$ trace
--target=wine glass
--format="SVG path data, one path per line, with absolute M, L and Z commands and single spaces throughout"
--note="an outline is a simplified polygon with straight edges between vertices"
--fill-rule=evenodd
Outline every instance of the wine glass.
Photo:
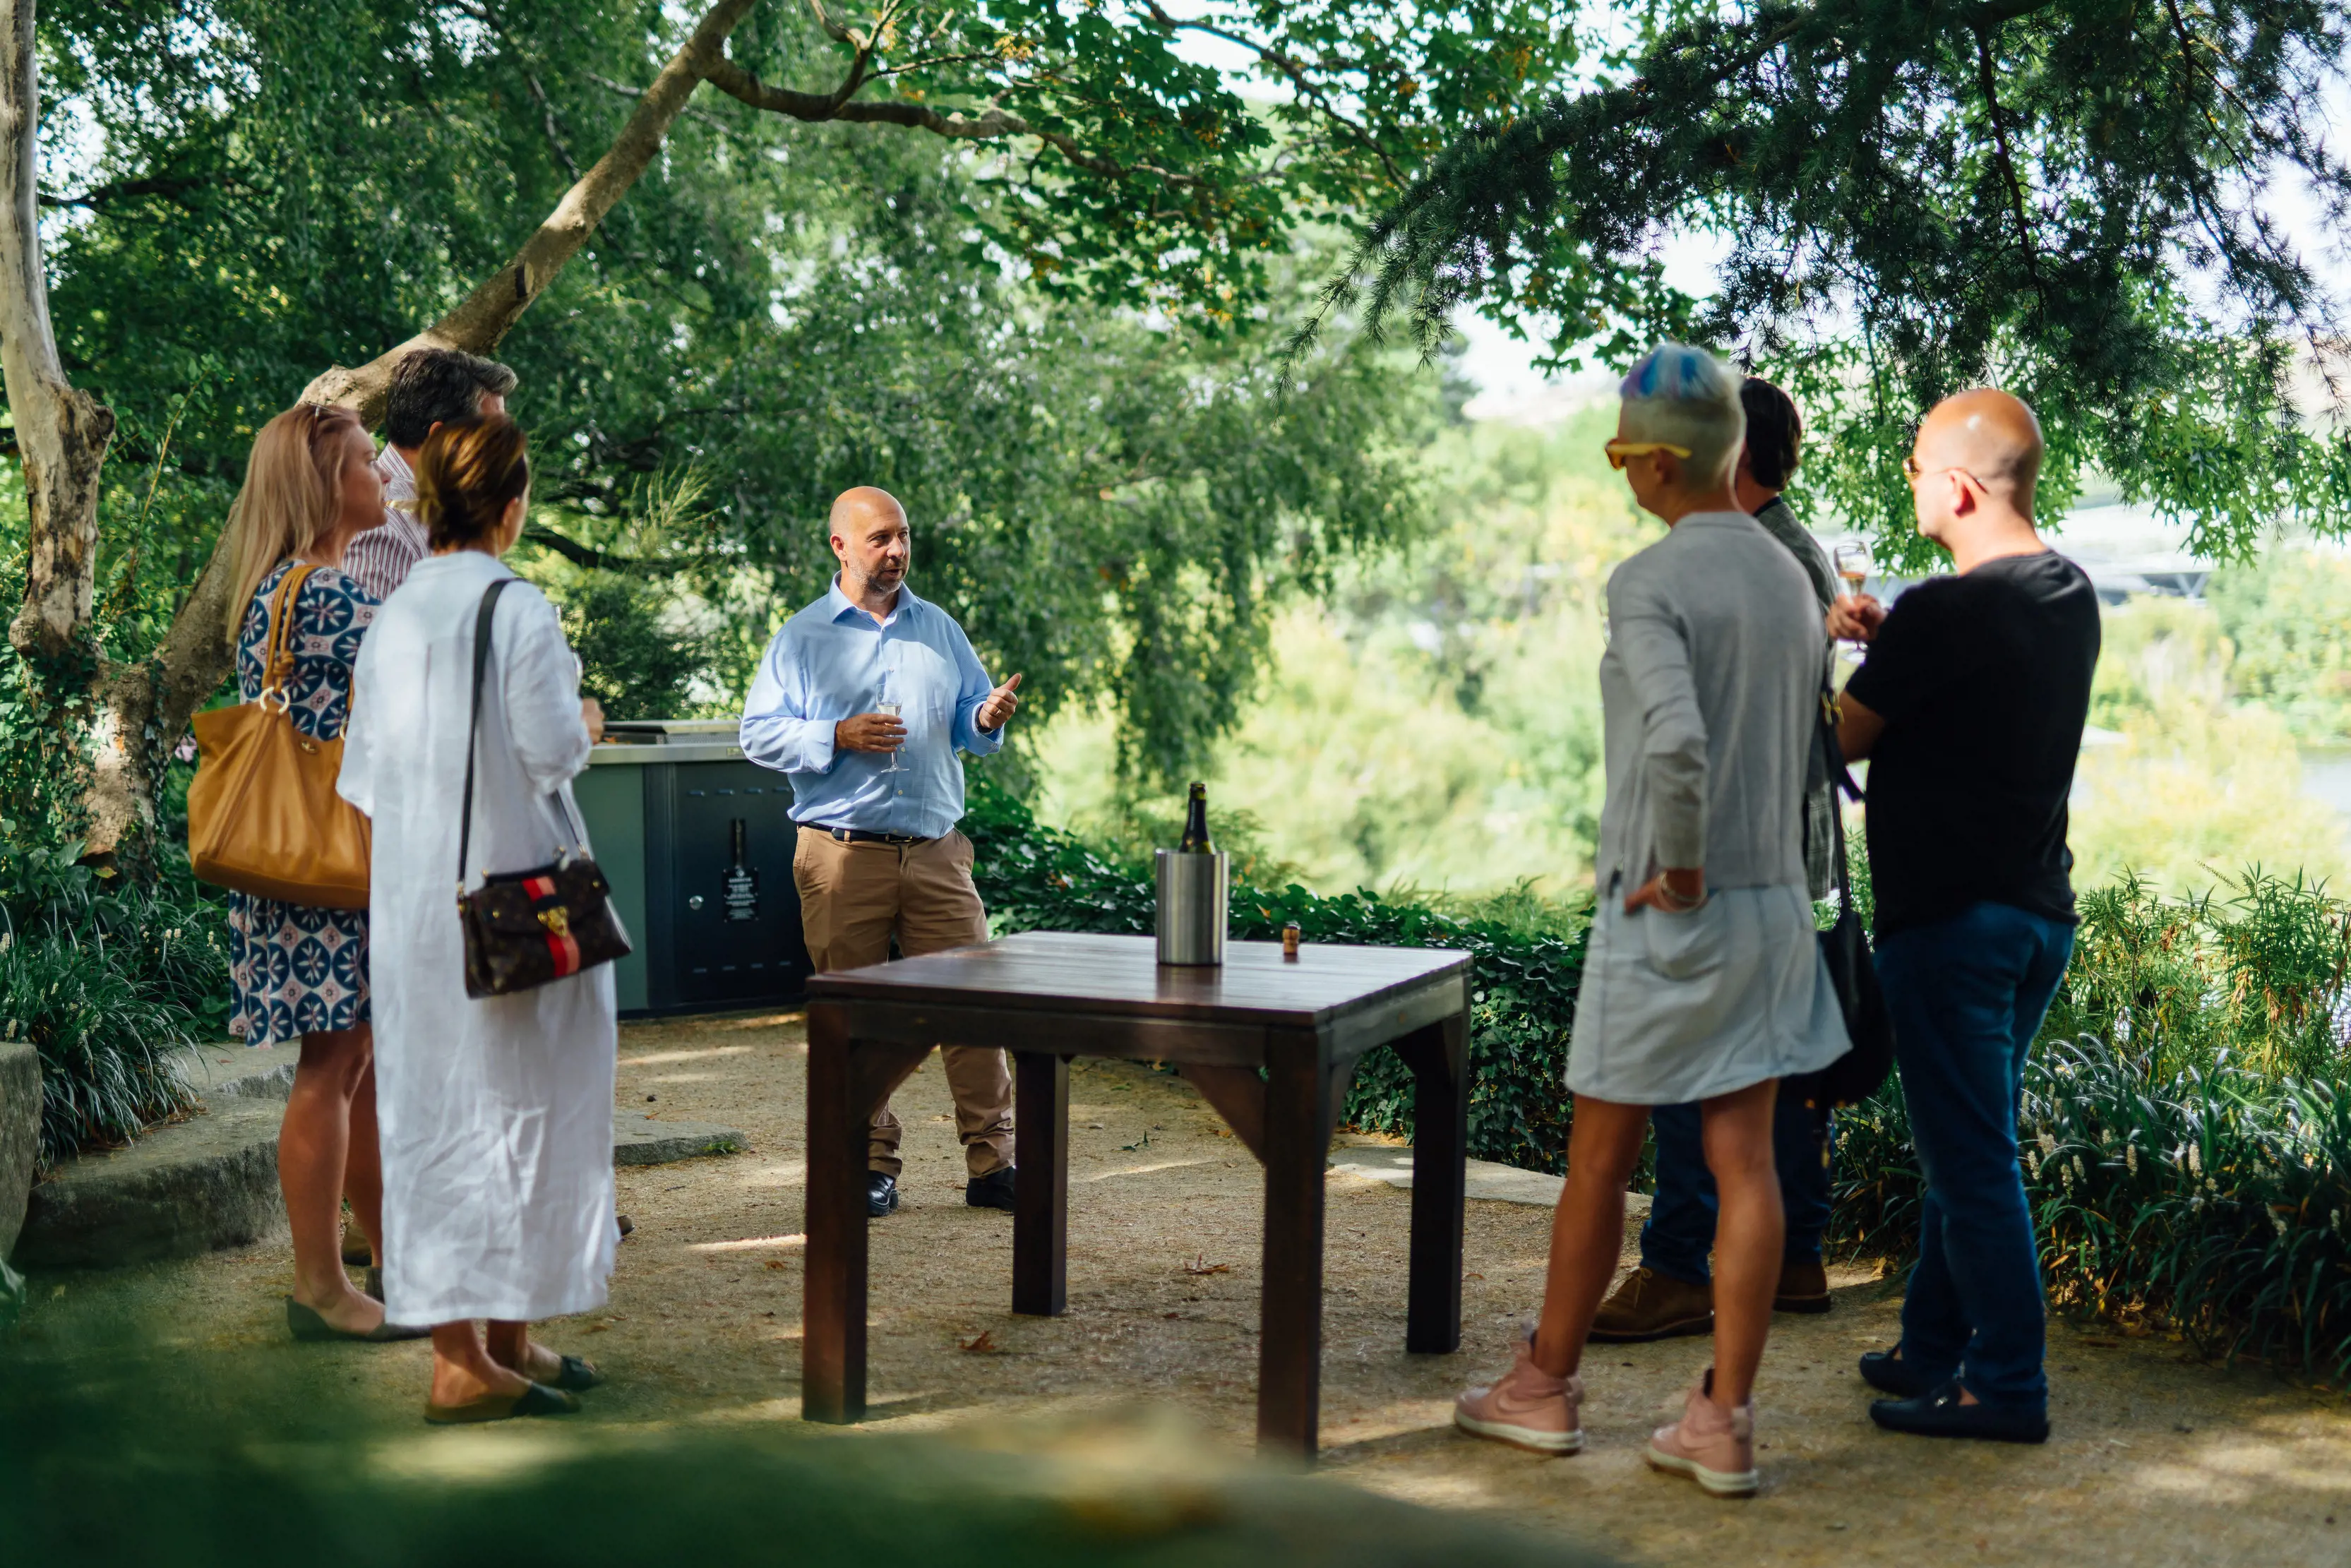
M 901 716 L 902 705 L 894 700 L 884 700 L 876 703 L 874 711 L 895 719 Z M 905 770 L 901 766 L 899 760 L 899 748 L 893 748 L 889 755 L 890 760 L 887 767 L 880 770 L 886 773 L 893 773 Z
M 1859 596 L 1875 565 L 1867 542 L 1858 539 L 1847 539 L 1837 544 L 1833 553 L 1833 563 L 1836 574 L 1843 583 L 1845 595 L 1851 597 Z M 1855 640 L 1847 645 L 1857 650 L 1865 645 Z
M 1873 559 L 1866 541 L 1849 539 L 1837 544 L 1834 552 L 1834 564 L 1836 574 L 1844 581 L 1847 596 L 1858 596 L 1873 569 Z

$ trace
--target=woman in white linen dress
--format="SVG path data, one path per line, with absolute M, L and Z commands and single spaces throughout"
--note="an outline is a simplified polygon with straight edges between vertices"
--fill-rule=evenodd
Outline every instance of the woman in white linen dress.
M 1581 1352 L 1622 1249 L 1624 1198 L 1654 1105 L 1700 1102 L 1706 1157 L 1719 1186 L 1714 1364 L 1687 1396 L 1683 1420 L 1655 1434 L 1646 1458 L 1723 1496 L 1754 1491 L 1751 1393 L 1782 1262 L 1784 1220 L 1771 1149 L 1776 1081 L 1828 1065 L 1850 1047 L 1815 936 L 1802 843 L 1804 790 L 1823 674 L 1823 624 L 1807 579 L 1788 550 L 1736 505 L 1731 473 L 1745 434 L 1739 378 L 1701 350 L 1667 343 L 1625 376 L 1618 436 L 1607 448 L 1641 507 L 1667 522 L 1668 536 L 1622 563 L 1607 584 L 1611 639 L 1601 666 L 1607 784 L 1595 869 L 1598 894 L 1571 1043 L 1567 1082 L 1575 1097 L 1566 1180 L 1556 1214 L 1542 1315 L 1509 1375 L 1460 1398 L 1456 1422 L 1474 1434 L 1558 1454 L 1580 1448 Z
M 380 611 L 357 667 L 357 721 L 348 737 L 340 792 L 373 819 L 371 920 L 388 1304 L 393 1322 L 436 1324 L 429 1421 L 471 1421 L 578 1408 L 569 1390 L 598 1382 L 593 1367 L 532 1343 L 526 1324 L 604 1303 L 616 1241 L 611 1134 L 617 1038 L 612 974 L 607 965 L 514 996 L 468 998 L 456 896 L 475 615 L 486 587 L 512 574 L 496 559 L 518 538 L 528 501 L 528 447 L 514 424 L 499 418 L 441 427 L 419 457 L 419 509 L 434 548 Z M 480 712 L 467 881 L 547 863 L 575 841 L 569 782 L 585 766 L 602 716 L 578 694 L 578 666 L 552 607 L 535 588 L 517 580 L 498 599 Z M 486 1346 L 473 1320 L 490 1320 Z

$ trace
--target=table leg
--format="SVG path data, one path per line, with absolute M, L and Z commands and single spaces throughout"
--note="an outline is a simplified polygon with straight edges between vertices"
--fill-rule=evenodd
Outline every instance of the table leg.
M 1416 1353 L 1442 1354 L 1457 1351 L 1460 1343 L 1467 1135 L 1466 1017 L 1458 1013 L 1397 1041 L 1396 1049 L 1415 1075 L 1414 1178 L 1412 1190 L 1406 1349 Z
M 1014 1226 L 1013 1312 L 1059 1316 L 1066 1311 L 1068 1140 L 1068 1057 L 1050 1051 L 1016 1051 L 1016 1125 L 1018 1171 Z
M 1277 1041 L 1269 1052 L 1264 1134 L 1265 1198 L 1258 1436 L 1260 1448 L 1311 1457 L 1318 1447 L 1320 1360 L 1322 1339 L 1326 1155 L 1330 1134 L 1331 1076 L 1311 1034 L 1294 1043 Z
M 863 1129 L 854 1109 L 855 1042 L 847 1037 L 847 1019 L 839 1008 L 817 1005 L 809 1010 L 807 1173 L 805 1226 L 808 1239 L 804 1270 L 802 1384 L 804 1420 L 832 1423 L 856 1422 L 865 1415 L 868 1267 L 868 1218 L 865 1211 Z

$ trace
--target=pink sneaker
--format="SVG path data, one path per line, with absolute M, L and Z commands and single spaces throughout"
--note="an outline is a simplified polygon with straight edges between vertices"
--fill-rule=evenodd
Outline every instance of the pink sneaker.
M 1563 1456 L 1579 1452 L 1584 1444 L 1579 1418 L 1583 1388 L 1578 1376 L 1559 1377 L 1541 1371 L 1532 1361 L 1531 1334 L 1516 1343 L 1513 1367 L 1491 1385 L 1469 1389 L 1456 1399 L 1456 1425 L 1470 1434 L 1548 1455 Z
M 1753 1463 L 1753 1406 L 1751 1401 L 1727 1414 L 1709 1397 L 1713 1373 L 1711 1367 L 1687 1396 L 1684 1416 L 1679 1422 L 1656 1430 L 1644 1456 L 1654 1469 L 1691 1478 L 1709 1494 L 1719 1497 L 1747 1497 L 1757 1492 L 1760 1479 Z

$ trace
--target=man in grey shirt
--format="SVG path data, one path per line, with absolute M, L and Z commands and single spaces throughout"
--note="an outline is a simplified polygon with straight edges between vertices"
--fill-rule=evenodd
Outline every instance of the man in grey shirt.
M 1717 1193 L 1703 1154 L 1700 1110 L 1695 1103 L 1655 1107 L 1651 1120 L 1656 1143 L 1656 1176 L 1652 1211 L 1641 1232 L 1642 1264 L 1604 1304 L 1592 1332 L 1593 1340 L 1642 1341 L 1709 1333 L 1712 1325 L 1711 1254 L 1716 1230 Z M 1830 1210 L 1827 1123 L 1794 1093 L 1782 1093 L 1775 1111 L 1774 1152 L 1786 1219 L 1786 1241 L 1775 1311 L 1817 1313 L 1831 1307 L 1820 1245 Z M 1836 583 L 1824 552 L 1781 497 L 1798 462 L 1802 428 L 1797 409 L 1782 388 L 1750 376 L 1740 389 L 1748 435 L 1734 475 L 1737 502 L 1788 549 L 1803 570 L 1824 615 L 1836 595 Z M 1813 897 L 1823 897 L 1833 875 L 1832 799 L 1823 770 L 1811 768 L 1804 806 L 1806 873 Z

